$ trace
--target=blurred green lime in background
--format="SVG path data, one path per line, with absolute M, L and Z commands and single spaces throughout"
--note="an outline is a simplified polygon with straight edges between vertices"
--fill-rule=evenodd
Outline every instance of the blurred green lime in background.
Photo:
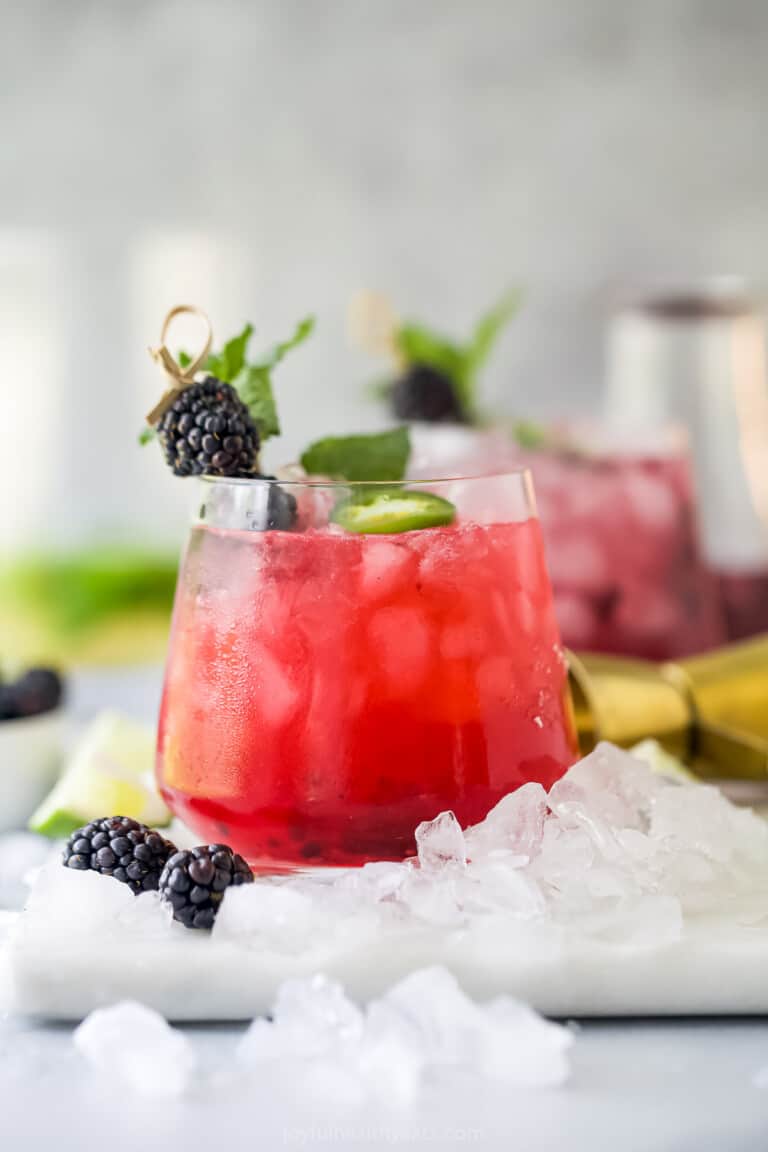
M 54 662 L 58 664 L 115 664 L 148 662 L 164 658 L 178 564 L 177 556 L 122 547 L 92 549 L 59 555 L 34 554 L 19 558 L 0 568 L 0 632 L 3 658 L 28 662 Z

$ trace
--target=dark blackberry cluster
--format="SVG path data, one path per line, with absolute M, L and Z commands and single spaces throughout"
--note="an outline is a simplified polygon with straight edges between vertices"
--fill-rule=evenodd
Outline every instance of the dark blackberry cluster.
M 263 523 L 251 525 L 255 529 L 266 529 L 291 530 L 295 523 L 297 516 L 297 502 L 295 496 L 281 487 L 276 481 L 276 477 L 269 475 L 263 475 L 261 479 L 274 482 L 269 484 L 269 489 L 266 512 Z
M 468 417 L 457 395 L 454 383 L 448 375 L 427 364 L 414 363 L 393 385 L 389 396 L 394 414 L 398 419 L 410 421 L 468 423 Z
M 188 928 L 211 929 L 227 887 L 253 882 L 253 874 L 244 859 L 225 845 L 213 844 L 175 853 L 167 860 L 159 882 L 160 895 L 173 908 L 173 918 Z
M 15 680 L 0 684 L 0 720 L 14 719 L 39 715 L 56 709 L 63 700 L 63 683 L 58 673 L 50 668 L 35 668 L 27 671 Z
M 92 821 L 70 835 L 62 859 L 65 866 L 77 870 L 93 870 L 127 884 L 136 893 L 157 889 L 164 866 L 176 847 L 155 831 L 131 818 L 115 816 Z
M 177 476 L 204 475 L 235 476 L 255 473 L 258 464 L 259 432 L 248 409 L 232 386 L 210 376 L 185 388 L 161 417 L 157 426 L 158 435 L 166 461 Z

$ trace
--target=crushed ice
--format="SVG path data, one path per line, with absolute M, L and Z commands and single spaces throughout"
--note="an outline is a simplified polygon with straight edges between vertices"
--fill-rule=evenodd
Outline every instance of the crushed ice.
M 328 1106 L 360 1106 L 371 1102 L 390 1107 L 405 1107 L 416 1099 L 425 1078 L 446 1069 L 527 1087 L 560 1086 L 570 1075 L 569 1050 L 574 1038 L 571 1029 L 548 1022 L 525 1004 L 505 996 L 477 1004 L 463 993 L 454 976 L 441 966 L 417 970 L 391 987 L 384 996 L 361 1009 L 347 995 L 340 984 L 321 975 L 285 981 L 278 990 L 271 1017 L 254 1019 L 236 1048 L 236 1064 L 242 1081 L 252 1081 L 254 1090 L 269 1093 L 300 1085 L 308 1102 Z M 74 1032 L 74 1045 L 95 1071 L 138 1095 L 161 1097 L 179 1096 L 189 1090 L 197 1073 L 196 1054 L 186 1034 L 170 1026 L 160 1014 L 136 1001 L 125 1001 L 93 1011 Z M 215 1089 L 215 1074 L 209 1084 Z
M 768 825 L 750 811 L 733 806 L 716 788 L 656 774 L 643 761 L 603 743 L 546 792 L 533 782 L 504 797 L 480 824 L 463 831 L 452 813 L 445 811 L 416 829 L 417 859 L 403 863 L 376 863 L 348 873 L 330 883 L 302 875 L 277 884 L 266 880 L 230 893 L 213 933 L 249 944 L 293 953 L 323 937 L 393 931 L 422 924 L 445 929 L 473 929 L 495 916 L 509 935 L 523 930 L 526 922 L 538 921 L 553 933 L 566 931 L 618 946 L 655 947 L 681 938 L 687 915 L 724 914 L 739 918 L 739 896 L 755 893 L 768 866 Z
M 188 1089 L 195 1069 L 195 1056 L 189 1040 L 183 1033 L 169 1025 L 162 1015 L 136 1001 L 123 1001 L 108 1007 L 95 1010 L 75 1030 L 73 1038 L 75 1046 L 94 1069 L 139 1094 L 158 1097 L 179 1096 Z
M 479 1005 L 465 995 L 454 977 L 443 967 L 416 970 L 362 1010 L 346 996 L 341 985 L 322 976 L 287 981 L 279 991 L 271 1020 L 256 1019 L 239 1044 L 239 1064 L 261 1074 L 267 1069 L 300 1081 L 311 1096 L 319 1100 L 362 1104 L 369 1100 L 398 1105 L 408 1104 L 417 1096 L 423 1077 L 445 1066 L 516 1084 L 541 1087 L 562 1084 L 570 1073 L 568 1051 L 573 1039 L 569 1029 L 548 1022 L 524 1004 L 505 996 Z

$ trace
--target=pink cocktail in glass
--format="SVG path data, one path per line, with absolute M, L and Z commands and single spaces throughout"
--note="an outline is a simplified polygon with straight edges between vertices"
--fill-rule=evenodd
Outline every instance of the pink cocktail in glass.
M 416 426 L 413 434 L 416 475 L 436 466 L 447 474 L 456 468 L 477 473 L 521 464 L 532 472 L 563 643 L 571 648 L 657 659 L 689 655 L 759 629 L 759 615 L 752 606 L 746 581 L 727 583 L 706 566 L 699 546 L 689 458 L 681 446 L 659 443 L 647 449 L 626 449 L 601 429 L 571 432 L 544 430 L 542 447 L 525 449 L 501 430 Z M 728 628 L 731 617 L 739 628 Z
M 203 504 L 180 573 L 160 724 L 158 774 L 162 793 L 173 810 L 209 841 L 225 840 L 256 866 L 275 870 L 313 865 L 357 865 L 369 860 L 402 858 L 413 851 L 415 825 L 451 808 L 463 824 L 478 822 L 505 793 L 532 779 L 549 787 L 575 759 L 576 739 L 541 536 L 525 472 L 500 476 L 409 486 L 445 497 L 457 508 L 454 523 L 399 532 L 355 533 L 329 522 L 329 514 L 352 490 L 345 485 L 283 485 L 298 498 L 299 518 L 295 531 L 254 530 L 254 504 L 266 500 L 268 481 L 203 481 Z
M 573 648 L 661 660 L 695 653 L 726 641 L 725 624 L 718 580 L 704 564 L 698 545 L 688 459 L 682 454 L 600 452 L 585 454 L 540 451 L 520 455 L 533 471 L 558 616 L 565 643 Z

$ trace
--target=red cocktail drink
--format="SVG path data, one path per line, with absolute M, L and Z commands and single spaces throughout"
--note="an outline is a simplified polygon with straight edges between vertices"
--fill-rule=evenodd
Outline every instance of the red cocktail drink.
M 539 524 L 531 512 L 527 476 L 519 474 L 429 485 L 455 503 L 458 515 L 452 524 L 398 532 L 350 532 L 328 521 L 328 510 L 340 500 L 334 486 L 291 485 L 300 502 L 297 531 L 252 530 L 254 493 L 267 482 L 209 482 L 204 521 L 194 528 L 180 575 L 160 725 L 158 771 L 162 793 L 173 810 L 207 840 L 228 842 L 255 865 L 274 870 L 315 865 L 357 865 L 370 860 L 402 858 L 413 851 L 415 825 L 451 808 L 463 825 L 479 821 L 505 793 L 532 779 L 549 787 L 575 759 L 575 737 Z

